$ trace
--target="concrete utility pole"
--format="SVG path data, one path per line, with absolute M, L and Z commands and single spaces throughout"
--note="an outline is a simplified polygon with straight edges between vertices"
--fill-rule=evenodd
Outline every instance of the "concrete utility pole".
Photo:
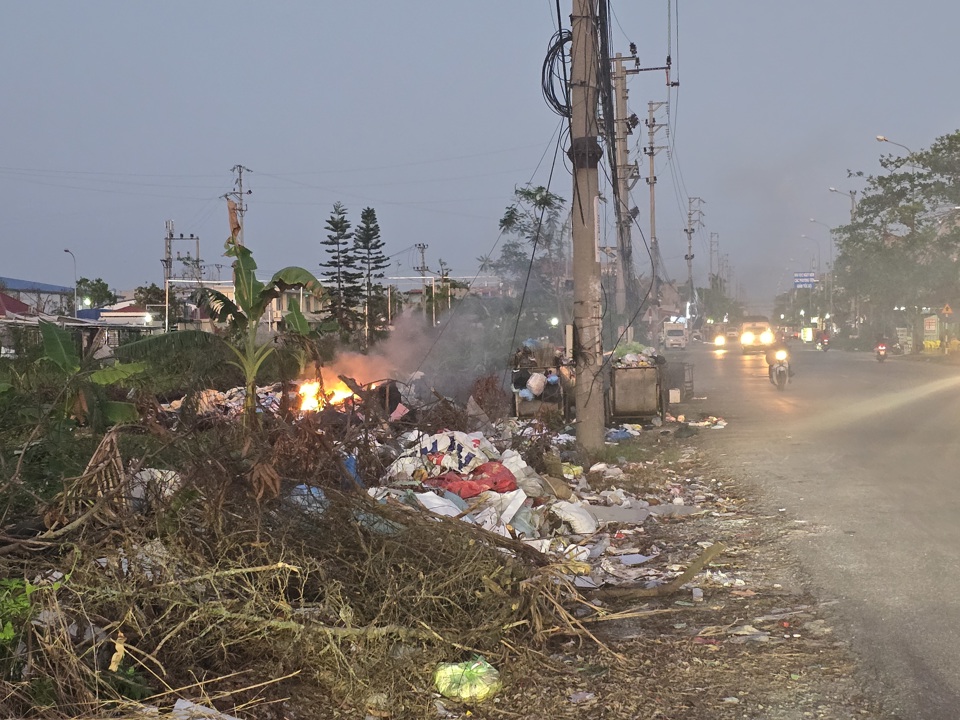
M 236 204 L 231 210 L 232 214 L 235 210 L 237 225 L 236 229 L 232 228 L 232 233 L 236 238 L 239 245 L 244 245 L 243 231 L 244 217 L 247 206 L 244 200 L 244 195 L 248 195 L 252 194 L 252 190 L 244 190 L 243 183 L 243 172 L 249 173 L 253 171 L 239 164 L 230 169 L 236 174 L 235 186 L 234 191 L 227 193 L 221 197 Z
M 625 58 L 618 52 L 613 60 L 614 65 L 612 75 L 614 87 L 615 119 L 614 145 L 617 168 L 618 190 L 617 194 L 619 203 L 617 208 L 618 242 L 615 305 L 617 313 L 621 315 L 626 314 L 628 281 L 632 287 L 634 280 L 631 229 L 633 218 L 629 205 L 629 193 L 639 178 L 639 171 L 636 162 L 630 163 L 627 137 L 640 122 L 635 115 L 628 114 L 626 78 L 628 74 L 634 74 L 640 72 L 638 68 L 629 69 L 625 68 L 624 61 L 631 58 L 636 65 L 636 56 Z
M 715 275 L 714 264 L 714 258 L 719 256 L 719 235 L 715 232 L 710 232 L 709 245 L 710 260 L 708 281 L 712 283 L 711 278 Z
M 696 229 L 702 226 L 703 213 L 701 207 L 704 201 L 698 197 L 690 197 L 688 200 L 688 210 L 687 227 L 684 232 L 687 234 L 688 244 L 687 254 L 685 256 L 688 269 L 688 302 L 693 304 L 694 298 L 694 287 L 692 262 L 694 258 L 694 254 L 692 250 L 692 237 Z
M 601 375 L 602 361 L 601 328 L 601 287 L 597 240 L 594 221 L 594 200 L 598 195 L 598 164 L 603 154 L 597 139 L 598 72 L 595 0 L 574 0 L 572 17 L 571 74 L 571 146 L 568 153 L 573 166 L 572 225 L 574 269 L 574 326 L 575 334 L 577 443 L 583 451 L 594 452 L 604 448 L 604 383 Z
M 643 150 L 649 159 L 649 174 L 647 181 L 649 187 L 650 247 L 652 259 L 652 274 L 653 278 L 651 306 L 653 317 L 651 327 L 654 337 L 662 320 L 660 316 L 660 284 L 661 278 L 660 255 L 656 231 L 656 209 L 655 186 L 657 181 L 655 173 L 654 158 L 657 151 L 664 148 L 655 145 L 655 136 L 658 129 L 665 125 L 656 123 L 654 116 L 656 110 L 666 103 L 649 101 L 648 106 L 648 118 L 645 122 L 648 130 L 648 146 Z
M 425 252 L 428 246 L 423 243 L 416 243 L 415 248 L 420 252 L 420 264 L 413 269 L 420 274 L 422 281 L 422 300 L 424 317 L 426 320 L 427 314 L 427 290 L 425 275 L 428 269 L 425 260 Z
M 174 220 L 166 220 L 165 225 L 166 231 L 164 245 L 164 257 L 160 260 L 164 270 L 165 319 L 164 324 L 165 332 L 169 331 L 170 311 L 170 288 L 173 277 L 172 266 L 173 261 L 172 250 L 173 242 L 177 239 L 195 243 L 196 256 L 195 263 L 187 252 L 186 261 L 193 266 L 193 279 L 199 284 L 203 278 L 203 266 L 200 254 L 200 238 L 192 233 L 187 238 L 181 232 L 178 239 L 174 237 Z M 176 260 L 183 260 L 178 250 Z M 181 278 L 186 278 L 186 274 L 181 272 Z
M 170 283 L 172 272 L 172 246 L 174 231 L 174 220 L 167 220 L 165 224 L 166 230 L 164 252 L 164 257 L 161 261 L 164 269 L 165 318 L 164 321 L 164 331 L 169 332 L 170 299 L 169 301 Z

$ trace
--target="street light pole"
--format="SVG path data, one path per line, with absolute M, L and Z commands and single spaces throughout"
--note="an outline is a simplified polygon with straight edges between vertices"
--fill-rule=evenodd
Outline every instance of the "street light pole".
M 819 314 L 820 302 L 819 298 L 822 297 L 822 285 L 821 258 L 820 245 L 818 240 L 803 233 L 800 237 L 815 242 L 817 249 L 817 290 L 818 298 L 817 302 L 818 316 Z
M 884 142 L 895 145 L 904 149 L 911 155 L 915 154 L 911 149 L 906 146 L 896 142 L 890 140 L 885 136 L 881 135 L 877 135 L 875 139 L 879 142 Z
M 834 187 L 829 187 L 828 190 L 835 193 L 849 195 L 851 204 L 850 217 L 851 224 L 854 223 L 856 210 L 856 196 L 857 192 L 856 190 L 844 191 L 839 190 Z
M 817 249 L 817 276 L 819 281 L 821 274 L 821 260 L 820 245 L 817 239 L 812 237 L 805 234 L 801 234 L 802 238 L 815 242 Z
M 833 316 L 834 304 L 834 274 L 835 270 L 834 263 L 834 243 L 832 234 L 833 230 L 830 226 L 811 217 L 810 222 L 818 224 L 824 227 L 828 230 L 829 244 L 829 258 L 830 278 L 828 304 L 830 315 Z
M 916 165 L 910 162 L 910 158 L 915 154 L 910 148 L 902 144 L 889 140 L 885 135 L 877 135 L 875 139 L 879 142 L 885 142 L 900 147 L 907 151 L 908 155 L 905 162 L 906 165 L 907 163 L 913 170 L 914 175 L 917 169 Z
M 74 318 L 78 318 L 77 291 L 77 271 L 76 258 L 73 252 L 68 249 L 64 249 L 64 252 L 70 254 L 73 261 L 74 279 Z
M 828 230 L 830 240 L 829 245 L 829 262 L 832 273 L 834 260 L 833 241 L 833 236 L 832 234 L 833 230 L 830 226 L 825 223 L 819 221 L 814 218 L 810 218 L 810 222 L 818 224 L 824 227 Z

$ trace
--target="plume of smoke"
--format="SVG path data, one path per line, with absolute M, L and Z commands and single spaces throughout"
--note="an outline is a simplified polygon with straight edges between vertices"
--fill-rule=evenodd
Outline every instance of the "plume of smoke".
M 389 336 L 371 348 L 368 353 L 342 352 L 323 368 L 323 376 L 329 382 L 341 374 L 353 378 L 363 385 L 390 378 L 407 384 L 416 373 L 423 373 L 424 381 L 443 395 L 465 402 L 476 379 L 487 376 L 498 376 L 505 387 L 508 380 L 510 359 L 518 346 L 530 337 L 540 339 L 546 332 L 558 335 L 549 339 L 558 345 L 562 343 L 561 331 L 548 325 L 546 308 L 556 307 L 556 299 L 533 302 L 529 296 L 524 306 L 539 308 L 525 313 L 517 337 L 513 337 L 518 303 L 515 298 L 462 299 L 452 310 L 443 313 L 436 327 L 431 327 L 421 312 L 407 311 L 394 319 L 394 327 Z

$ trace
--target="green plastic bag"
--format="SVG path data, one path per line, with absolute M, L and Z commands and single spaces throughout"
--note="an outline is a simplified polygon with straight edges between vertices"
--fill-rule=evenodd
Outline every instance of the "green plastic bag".
M 481 657 L 477 656 L 473 660 L 460 663 L 441 663 L 434 672 L 434 682 L 438 691 L 447 698 L 469 703 L 479 703 L 495 695 L 502 687 L 498 671 Z

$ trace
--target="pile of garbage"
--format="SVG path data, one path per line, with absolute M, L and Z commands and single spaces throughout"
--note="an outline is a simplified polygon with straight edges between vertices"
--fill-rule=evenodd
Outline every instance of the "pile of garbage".
M 665 364 L 666 360 L 663 356 L 659 355 L 656 349 L 652 347 L 640 346 L 634 351 L 625 352 L 614 358 L 613 363 L 614 367 L 626 368 L 649 367 L 653 367 Z
M 57 499 L 58 528 L 69 528 L 86 512 L 85 539 L 72 550 L 69 579 L 57 555 L 22 551 L 24 567 L 62 576 L 40 594 L 48 624 L 24 623 L 24 633 L 49 643 L 29 655 L 31 672 L 58 680 L 58 702 L 65 708 L 92 703 L 93 688 L 104 697 L 120 698 L 134 682 L 142 695 L 189 692 L 204 700 L 199 688 L 186 689 L 177 658 L 196 658 L 204 691 L 211 680 L 229 686 L 235 675 L 273 667 L 278 678 L 265 697 L 297 697 L 301 681 L 316 685 L 339 703 L 375 716 L 411 693 L 410 668 L 431 668 L 431 685 L 446 698 L 473 703 L 493 698 L 501 686 L 496 666 L 503 668 L 513 647 L 536 648 L 557 633 L 576 635 L 580 597 L 572 588 L 616 592 L 639 587 L 660 590 L 683 580 L 684 567 L 662 561 L 667 552 L 648 533 L 654 524 L 686 516 L 726 511 L 724 488 L 715 480 L 686 477 L 654 460 L 583 463 L 570 430 L 550 433 L 539 420 L 490 419 L 472 397 L 465 409 L 438 400 L 453 421 L 445 426 L 418 421 L 419 428 L 385 420 L 409 403 L 420 414 L 419 398 L 386 389 L 383 395 L 364 393 L 368 402 L 385 403 L 376 423 L 366 421 L 338 434 L 322 422 L 292 422 L 256 455 L 231 442 L 234 423 L 212 423 L 211 433 L 172 469 L 137 465 L 137 459 L 121 456 L 119 441 L 104 442 L 82 476 L 71 480 Z M 608 430 L 609 446 L 650 435 L 721 426 L 722 419 L 710 417 L 688 423 L 670 416 Z M 258 508 L 256 543 L 239 503 L 224 508 L 223 488 L 259 478 L 278 482 Z M 244 394 L 239 388 L 225 392 L 206 391 L 196 398 L 198 413 L 232 417 L 242 413 Z M 291 398 L 279 384 L 257 389 L 259 404 L 272 414 Z M 399 678 L 387 694 L 364 685 L 374 673 L 381 684 L 395 661 Z M 92 626 L 98 653 L 80 647 L 85 627 Z M 13 695 L 18 709 L 31 703 L 24 680 Z M 173 710 L 210 711 L 208 717 L 227 718 L 210 707 L 180 704 Z M 122 522 L 130 512 L 157 522 Z M 183 400 L 164 406 L 167 413 L 181 412 Z M 101 498 L 93 513 L 81 499 Z M 486 655 L 464 660 L 463 647 Z M 548 373 L 541 373 L 544 397 L 551 385 Z M 131 618 L 156 618 L 141 625 Z
M 225 391 L 220 391 L 213 389 L 205 389 L 196 396 L 196 412 L 198 416 L 221 416 L 231 418 L 237 418 L 242 414 L 247 390 L 243 387 L 236 387 Z M 265 412 L 276 414 L 280 409 L 284 390 L 279 382 L 271 385 L 256 388 L 258 407 Z M 186 396 L 180 399 L 160 404 L 160 409 L 169 414 L 175 414 L 180 412 L 188 399 Z M 288 391 L 289 399 L 296 399 L 297 395 L 296 391 Z
M 539 400 L 545 403 L 559 404 L 562 400 L 562 390 L 561 379 L 558 369 L 552 368 L 546 368 L 541 371 L 533 369 L 520 368 L 513 372 L 513 391 L 521 400 L 530 401 Z
M 649 471 L 648 467 L 601 463 L 586 468 L 560 458 L 569 456 L 570 435 L 554 435 L 546 473 L 538 473 L 513 449 L 498 450 L 497 444 L 481 433 L 447 432 L 429 435 L 412 432 L 403 437 L 404 449 L 389 468 L 379 487 L 369 488 L 369 496 L 382 503 L 400 503 L 478 526 L 494 534 L 524 543 L 568 567 L 576 586 L 593 588 L 647 580 L 656 585 L 671 576 L 640 567 L 660 552 L 654 545 L 642 545 L 645 522 L 710 511 L 701 508 L 701 503 L 721 499 L 723 489 L 714 484 L 668 477 L 664 495 L 640 497 L 617 484 L 629 481 L 632 471 Z M 530 429 L 543 432 L 533 424 L 511 421 L 509 433 L 522 438 Z M 629 439 L 646 432 L 641 425 L 620 427 Z M 593 491 L 592 485 L 609 486 L 604 491 Z

